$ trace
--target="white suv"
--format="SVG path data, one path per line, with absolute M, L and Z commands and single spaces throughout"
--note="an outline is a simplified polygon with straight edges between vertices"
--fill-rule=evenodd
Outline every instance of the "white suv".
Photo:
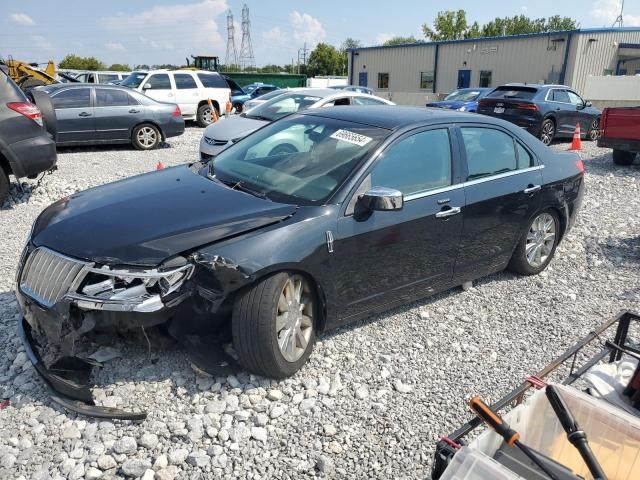
M 121 82 L 121 85 L 137 90 L 158 101 L 178 104 L 185 120 L 196 120 L 199 126 L 204 127 L 212 123 L 212 113 L 208 103 L 210 98 L 218 116 L 225 107 L 230 95 L 230 89 L 225 79 L 218 73 L 208 71 L 186 70 L 179 70 L 134 71 L 131 75 Z

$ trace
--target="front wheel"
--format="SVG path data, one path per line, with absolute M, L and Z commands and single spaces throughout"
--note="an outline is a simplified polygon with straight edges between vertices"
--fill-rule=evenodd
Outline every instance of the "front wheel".
M 620 150 L 613 150 L 612 156 L 614 164 L 618 165 L 627 166 L 632 164 L 635 158 L 636 154 L 633 152 L 624 151 Z
M 234 108 L 236 113 L 242 113 L 243 109 L 243 104 L 237 103 L 233 105 Z
M 132 134 L 132 142 L 134 147 L 139 150 L 151 150 L 156 148 L 160 143 L 162 138 L 159 129 L 153 125 L 149 124 L 143 124 L 135 127 Z
M 522 236 L 513 254 L 508 267 L 511 270 L 524 275 L 534 275 L 543 271 L 547 266 L 553 257 L 559 238 L 559 221 L 557 216 L 553 211 L 549 210 L 538 214 L 531 221 L 527 230 L 526 234 Z
M 555 137 L 555 124 L 553 120 L 549 119 L 545 119 L 541 126 L 539 139 L 546 145 L 550 145 Z
M 232 319 L 233 346 L 240 358 L 240 363 L 251 372 L 273 378 L 285 378 L 297 372 L 309 358 L 315 342 L 316 308 L 315 295 L 312 285 L 304 276 L 296 273 L 281 272 L 265 279 L 239 295 L 235 302 Z
M 211 108 L 208 103 L 200 106 L 197 111 L 196 119 L 196 123 L 201 127 L 206 127 L 214 122 L 213 112 Z M 217 117 L 219 117 L 219 113 L 214 105 L 216 112 Z

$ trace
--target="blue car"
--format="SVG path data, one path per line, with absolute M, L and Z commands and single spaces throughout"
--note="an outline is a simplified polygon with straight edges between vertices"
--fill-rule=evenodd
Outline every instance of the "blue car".
M 478 101 L 493 90 L 490 88 L 463 88 L 454 91 L 447 96 L 443 101 L 433 102 L 426 104 L 427 107 L 443 108 L 461 111 L 476 112 L 478 105 Z
M 239 92 L 231 97 L 231 102 L 237 113 L 242 112 L 245 102 L 252 99 L 260 97 L 260 96 L 278 89 L 278 87 L 271 84 L 255 83 L 242 87 L 242 92 Z

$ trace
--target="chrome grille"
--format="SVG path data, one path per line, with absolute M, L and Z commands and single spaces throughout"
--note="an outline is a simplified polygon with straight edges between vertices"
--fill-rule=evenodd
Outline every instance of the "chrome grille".
M 225 145 L 229 142 L 228 140 L 224 140 L 214 139 L 210 137 L 204 136 L 204 139 L 207 144 L 214 146 L 221 146 Z
M 78 283 L 84 275 L 84 267 L 90 264 L 67 257 L 44 247 L 39 247 L 28 256 L 20 277 L 20 290 L 27 295 L 46 307 L 51 307 L 56 303 Z

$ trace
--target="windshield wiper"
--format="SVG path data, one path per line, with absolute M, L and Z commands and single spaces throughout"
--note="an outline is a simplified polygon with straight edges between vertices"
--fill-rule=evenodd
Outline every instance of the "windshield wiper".
M 224 184 L 235 190 L 240 190 L 260 198 L 264 199 L 268 199 L 264 192 L 258 191 L 246 186 L 246 184 L 241 181 L 233 182 L 235 181 L 226 181 L 214 176 L 211 177 L 211 178 Z
M 265 116 L 259 115 L 245 115 L 245 118 L 260 120 L 271 122 L 274 119 Z

